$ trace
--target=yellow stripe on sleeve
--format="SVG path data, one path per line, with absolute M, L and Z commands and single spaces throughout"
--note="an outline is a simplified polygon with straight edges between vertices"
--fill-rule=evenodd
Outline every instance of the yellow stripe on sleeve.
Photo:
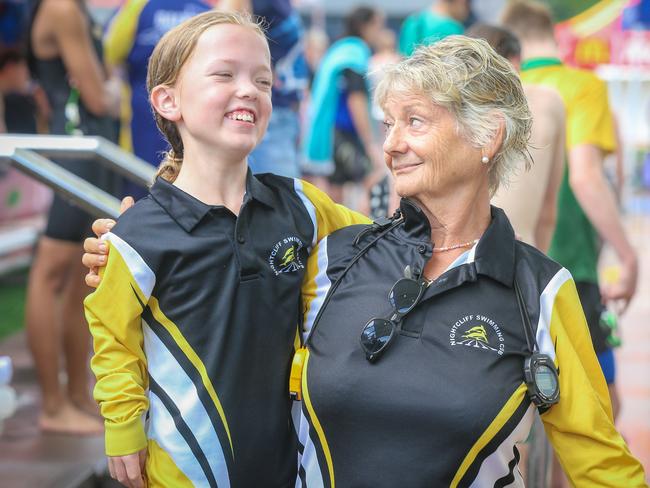
M 527 390 L 525 383 L 522 383 L 511 396 L 491 423 L 472 447 L 466 456 L 451 483 L 450 487 L 454 488 L 458 486 L 463 477 L 474 462 L 479 454 L 487 445 L 501 430 L 521 404 L 526 394 Z
M 371 222 L 369 218 L 332 201 L 328 195 L 313 185 L 305 181 L 301 181 L 302 187 L 302 191 L 309 201 L 315 209 L 317 224 L 317 231 L 316 242 L 333 232 L 341 228 L 356 224 L 367 224 Z
M 155 297 L 150 297 L 149 306 L 153 316 L 169 333 L 173 339 L 199 373 L 203 383 L 218 412 L 228 437 L 231 453 L 234 460 L 234 450 L 230 431 L 226 416 L 221 403 L 209 377 L 205 366 L 199 357 L 189 344 L 178 328 L 161 310 L 158 301 Z
M 147 363 L 143 348 L 143 337 L 141 323 L 142 303 L 146 303 L 145 295 L 139 287 L 123 257 L 113 244 L 107 241 L 110 247 L 108 262 L 101 274 L 102 280 L 97 290 L 86 298 L 84 302 L 86 316 L 93 339 L 94 355 L 91 361 L 91 367 L 97 379 L 93 395 L 100 405 L 101 413 L 105 420 L 106 436 L 106 454 L 113 456 L 134 453 L 147 446 L 141 416 L 148 409 L 149 403 L 145 392 L 148 387 Z
M 184 473 L 178 468 L 169 454 L 164 450 L 153 440 L 149 440 L 145 471 L 147 478 L 147 484 L 148 488 L 171 486 L 175 488 L 191 488 L 194 486 Z
M 320 443 L 320 444 L 325 456 L 330 480 L 330 487 L 335 488 L 334 468 L 330 451 L 323 429 L 316 415 L 311 401 L 307 384 L 308 365 L 310 356 L 309 351 L 307 351 L 304 366 L 302 378 L 302 387 L 303 401 L 306 407 L 313 426 L 317 433 Z
M 631 454 L 626 444 L 614 426 L 607 387 L 594 350 L 577 292 L 573 280 L 567 280 L 559 289 L 553 302 L 553 310 L 550 327 L 550 333 L 556 349 L 556 361 L 559 369 L 560 401 L 541 416 L 547 434 L 570 481 L 573 486 L 630 487 L 647 486 L 642 466 Z
M 127 0 L 122 6 L 110 23 L 104 37 L 104 59 L 108 66 L 116 66 L 124 63 L 133 45 L 139 17 L 148 0 Z
M 319 272 L 327 272 L 319 269 L 319 255 L 320 243 L 312 251 L 308 259 L 306 271 L 302 286 L 303 316 L 303 342 L 306 338 L 306 334 L 311 330 L 313 320 L 316 311 L 311 311 L 314 305 L 314 301 L 317 297 L 318 287 L 317 277 L 319 276 Z

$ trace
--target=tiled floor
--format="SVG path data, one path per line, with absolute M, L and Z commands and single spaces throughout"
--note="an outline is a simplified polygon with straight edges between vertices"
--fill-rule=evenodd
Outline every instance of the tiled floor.
M 631 450 L 641 461 L 650 481 L 650 311 L 650 212 L 642 214 L 631 215 L 626 218 L 626 226 L 640 257 L 640 265 L 641 273 L 637 293 L 629 308 L 620 320 L 620 324 L 623 336 L 623 346 L 616 351 L 617 367 L 617 382 L 622 403 L 622 407 L 617 423 L 618 428 L 627 440 Z

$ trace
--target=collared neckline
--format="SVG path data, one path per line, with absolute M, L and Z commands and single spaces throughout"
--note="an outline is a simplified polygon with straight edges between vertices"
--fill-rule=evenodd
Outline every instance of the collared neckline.
M 475 267 L 477 273 L 490 277 L 509 287 L 513 286 L 515 267 L 515 236 L 514 231 L 502 209 L 491 206 L 491 221 L 486 230 L 476 245 L 468 251 L 467 257 L 464 262 L 458 263 L 458 267 L 469 264 Z M 403 198 L 400 205 L 400 209 L 404 218 L 404 230 L 410 238 L 422 239 L 425 235 L 430 244 L 430 235 L 431 231 L 428 219 L 424 213 L 414 202 Z
M 515 267 L 515 233 L 503 210 L 491 205 L 491 222 L 476 246 L 474 257 L 474 261 L 477 273 L 488 276 L 509 287 L 513 286 Z
M 153 199 L 187 232 L 191 232 L 212 209 L 226 209 L 221 205 L 208 205 L 204 203 L 162 178 L 158 177 L 150 189 L 150 193 Z M 274 206 L 275 201 L 273 192 L 254 175 L 249 168 L 246 176 L 246 192 L 244 196 L 243 205 L 251 198 L 269 207 Z
M 538 57 L 534 58 L 531 58 L 521 62 L 520 71 L 524 71 L 531 70 L 537 68 L 553 66 L 561 66 L 563 63 L 559 58 L 555 57 Z

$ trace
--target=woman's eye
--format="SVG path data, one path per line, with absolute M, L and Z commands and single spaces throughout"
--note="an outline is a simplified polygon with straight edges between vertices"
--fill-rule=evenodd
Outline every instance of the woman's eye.
M 418 119 L 420 118 L 410 117 L 409 120 L 409 124 L 413 127 L 418 128 L 422 126 L 422 120 Z
M 393 124 L 391 122 L 387 121 L 383 121 L 383 123 L 384 131 L 387 132 L 390 130 Z
M 228 79 L 232 78 L 232 73 L 228 72 L 219 72 L 214 74 L 214 76 L 215 76 L 222 79 Z
M 258 83 L 263 86 L 268 88 L 272 87 L 272 81 L 269 79 L 262 79 L 258 80 Z

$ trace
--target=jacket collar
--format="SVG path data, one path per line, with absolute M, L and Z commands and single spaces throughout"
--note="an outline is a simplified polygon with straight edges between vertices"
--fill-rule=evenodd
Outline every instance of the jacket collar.
M 187 232 L 192 232 L 210 210 L 224 208 L 223 206 L 214 206 L 205 204 L 162 178 L 157 178 L 150 190 L 152 198 Z M 275 198 L 271 189 L 265 185 L 248 169 L 246 180 L 246 192 L 243 204 L 252 199 L 270 207 L 274 206 Z
M 486 275 L 507 286 L 512 287 L 515 269 L 515 236 L 514 231 L 507 217 L 502 209 L 491 206 L 491 221 L 487 229 L 474 248 L 469 252 L 468 259 L 464 264 L 472 264 L 478 274 Z M 407 199 L 401 199 L 400 210 L 404 219 L 403 231 L 409 239 L 421 240 L 425 239 L 430 243 L 431 228 L 428 219 L 422 210 L 413 202 Z

